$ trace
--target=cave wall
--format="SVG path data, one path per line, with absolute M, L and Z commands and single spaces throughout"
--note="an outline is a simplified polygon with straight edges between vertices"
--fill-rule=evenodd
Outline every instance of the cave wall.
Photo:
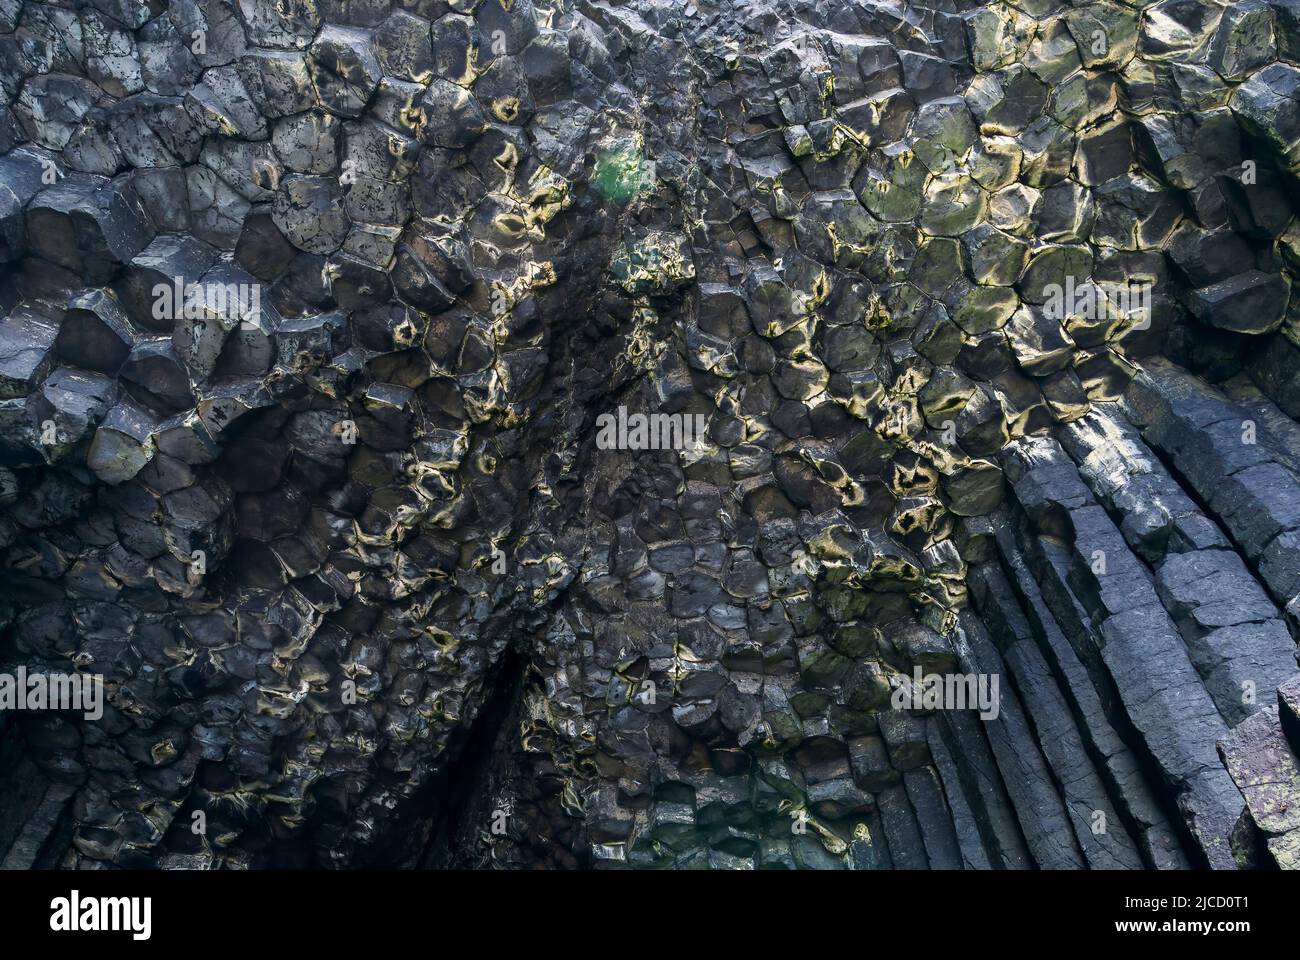
M 1300 301 L 1295 300 L 1300 4 L 1276 2 L 705 0 L 150 0 L 0 1 L 0 668 L 103 676 L 105 715 L 0 711 L 0 858 L 5 866 L 119 867 L 1230 868 L 1300 864 L 1296 640 L 1300 629 Z M 894 705 L 914 669 L 999 679 L 997 717 Z M 702 421 L 703 437 L 682 449 L 610 449 L 601 430 L 619 411 Z

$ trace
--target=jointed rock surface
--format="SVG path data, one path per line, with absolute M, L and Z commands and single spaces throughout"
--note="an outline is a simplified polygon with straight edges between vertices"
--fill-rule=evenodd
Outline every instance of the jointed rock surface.
M 105 715 L 0 711 L 0 865 L 10 868 L 506 867 L 1124 869 L 1300 867 L 1300 298 L 1291 294 L 1300 261 L 1300 4 L 1293 0 L 994 0 L 48 0 L 0 0 L 0 668 L 103 675 Z M 997 711 L 896 708 L 894 692 L 914 671 L 998 678 Z M 705 418 L 705 437 L 685 450 L 597 444 L 597 419 L 618 412 Z

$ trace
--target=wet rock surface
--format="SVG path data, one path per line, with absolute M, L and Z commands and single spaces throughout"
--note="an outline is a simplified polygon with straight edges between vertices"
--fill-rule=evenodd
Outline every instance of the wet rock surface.
M 5 868 L 509 867 L 1075 869 L 1299 867 L 1300 327 L 1297 310 L 1300 29 L 1293 4 L 828 0 L 428 0 L 64 5 L 0 1 L 0 669 L 103 675 L 104 714 L 0 711 L 0 860 Z M 915 672 L 997 681 L 995 710 L 904 698 Z

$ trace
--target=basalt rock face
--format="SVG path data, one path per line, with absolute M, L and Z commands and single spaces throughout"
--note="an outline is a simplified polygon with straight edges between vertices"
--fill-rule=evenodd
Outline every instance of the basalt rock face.
M 1300 302 L 1290 295 L 1300 258 L 1300 7 L 1290 0 L 988 3 L 870 0 L 355 0 L 0 3 L 0 669 L 103 675 L 104 713 L 0 711 L 0 859 L 5 867 L 193 867 L 1148 868 L 1298 866 L 1296 637 L 1300 635 Z M 995 709 L 981 711 L 901 697 L 916 672 L 997 682 Z

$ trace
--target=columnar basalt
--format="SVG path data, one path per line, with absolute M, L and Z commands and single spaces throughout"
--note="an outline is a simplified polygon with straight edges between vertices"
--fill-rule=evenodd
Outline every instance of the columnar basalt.
M 1292 0 L 994 0 L 156 0 L 0 1 L 0 670 L 103 674 L 103 716 L 0 711 L 0 861 L 6 867 L 1188 868 L 1300 865 L 1296 642 L 1300 635 L 1300 243 L 1300 7 Z M 914 677 L 996 678 L 996 709 L 895 696 Z M 670 442 L 601 437 L 628 412 Z

